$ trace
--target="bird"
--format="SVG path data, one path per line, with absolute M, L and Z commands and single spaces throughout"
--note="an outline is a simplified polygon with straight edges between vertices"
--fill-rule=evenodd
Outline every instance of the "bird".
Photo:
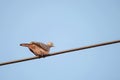
M 36 56 L 45 57 L 45 55 L 48 55 L 51 47 L 54 47 L 52 42 L 47 42 L 49 43 L 45 44 L 41 42 L 35 42 L 33 41 L 29 43 L 21 43 L 20 46 L 27 47 L 28 47 L 31 52 Z

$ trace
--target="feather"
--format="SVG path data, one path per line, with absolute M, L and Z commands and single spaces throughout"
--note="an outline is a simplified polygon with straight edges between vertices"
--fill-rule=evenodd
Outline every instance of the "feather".
M 39 42 L 35 42 L 32 44 L 34 44 L 46 51 L 49 51 L 50 49 L 50 47 L 43 43 Z

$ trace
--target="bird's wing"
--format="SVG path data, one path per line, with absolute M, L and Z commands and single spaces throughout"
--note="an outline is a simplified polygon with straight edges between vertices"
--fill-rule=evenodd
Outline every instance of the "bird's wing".
M 32 49 L 29 48 L 29 50 L 33 53 L 34 53 Z
M 29 49 L 34 55 L 38 56 L 37 53 L 36 55 L 32 49 Z
M 48 51 L 50 50 L 50 47 L 43 43 L 39 42 L 35 42 L 35 46 L 36 45 L 45 50 Z

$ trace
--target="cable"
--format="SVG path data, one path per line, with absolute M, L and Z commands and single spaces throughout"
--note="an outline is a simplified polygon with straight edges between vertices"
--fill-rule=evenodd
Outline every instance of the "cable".
M 11 64 L 21 62 L 35 59 L 39 59 L 42 58 L 56 55 L 70 52 L 81 50 L 92 48 L 102 46 L 113 44 L 118 43 L 120 43 L 120 40 L 116 40 L 114 41 L 106 42 L 92 45 L 88 46 L 87 46 L 76 48 L 65 50 L 59 52 L 55 52 L 44 56 L 45 57 L 39 56 L 37 56 L 23 59 L 15 60 L 6 62 L 0 63 L 0 66 Z

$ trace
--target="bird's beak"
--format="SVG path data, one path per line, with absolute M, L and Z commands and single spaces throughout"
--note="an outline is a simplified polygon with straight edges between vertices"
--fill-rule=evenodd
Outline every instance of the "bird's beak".
M 20 46 L 27 47 L 30 45 L 27 43 L 23 43 L 21 44 L 20 45 Z

